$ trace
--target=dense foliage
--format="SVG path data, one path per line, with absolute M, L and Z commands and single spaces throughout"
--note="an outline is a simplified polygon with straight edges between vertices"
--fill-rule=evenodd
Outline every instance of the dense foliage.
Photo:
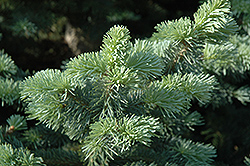
M 95 49 L 91 52 L 85 52 L 64 62 L 60 69 L 46 69 L 34 72 L 21 70 L 3 49 L 0 53 L 0 95 L 3 111 L 14 110 L 9 117 L 1 119 L 0 148 L 0 165 L 7 165 L 151 165 L 204 165 L 249 164 L 249 149 L 248 112 L 250 97 L 250 89 L 247 83 L 249 79 L 250 57 L 250 49 L 248 1 L 241 0 L 244 8 L 235 0 L 209 0 L 204 2 L 192 16 L 181 17 L 175 20 L 159 22 L 155 27 L 155 31 L 152 35 L 142 39 L 134 39 L 127 27 L 122 25 L 114 25 L 104 35 L 100 49 Z M 92 31 L 90 24 L 97 29 L 102 25 L 98 16 L 102 17 L 109 13 L 106 19 L 110 21 L 108 25 L 114 20 L 140 20 L 140 15 L 127 10 L 121 12 L 116 9 L 99 11 L 100 5 L 98 0 L 88 4 L 82 2 L 68 3 L 66 7 L 54 1 L 42 1 L 43 8 L 39 9 L 36 2 L 3 1 L 0 9 L 6 13 L 13 13 L 6 22 L 7 16 L 3 14 L 1 27 L 3 36 L 10 32 L 15 36 L 33 41 L 39 41 L 43 38 L 48 40 L 60 35 L 46 32 L 46 28 L 62 33 L 59 29 L 63 23 L 74 34 L 68 45 L 75 54 L 81 49 L 77 45 L 82 42 L 86 45 L 89 41 L 83 40 L 79 35 L 84 34 L 82 30 L 75 28 L 79 10 L 91 12 L 95 17 L 85 17 L 88 21 L 86 29 Z M 101 1 L 104 9 L 109 9 L 113 6 L 120 7 L 119 1 Z M 27 4 L 38 7 L 23 13 Z M 40 13 L 46 13 L 39 21 L 37 17 Z M 71 14 L 67 19 L 62 12 L 68 12 Z M 65 34 L 71 34 L 66 29 Z M 61 4 L 67 2 L 62 0 Z

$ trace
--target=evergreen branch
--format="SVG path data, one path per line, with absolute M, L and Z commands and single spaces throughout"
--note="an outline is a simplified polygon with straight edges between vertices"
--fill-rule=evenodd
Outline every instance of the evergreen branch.
M 138 74 L 131 69 L 128 68 L 124 66 L 120 66 L 122 67 L 116 67 L 112 69 L 108 72 L 107 71 L 107 76 L 103 76 L 105 77 L 103 78 L 108 86 L 112 87 L 116 87 L 116 91 L 119 91 L 120 87 L 122 88 L 122 87 L 126 86 L 134 88 L 138 87 L 142 80 L 140 80 Z
M 230 2 L 227 0 L 210 0 L 202 4 L 194 15 L 195 17 L 195 21 L 197 25 L 203 25 L 206 20 L 210 17 L 215 16 L 220 17 L 218 16 L 230 13 Z
M 163 77 L 162 83 L 164 87 L 173 88 L 182 92 L 187 93 L 185 94 L 189 97 L 186 98 L 194 98 L 198 100 L 199 102 L 203 104 L 209 102 L 211 98 L 213 89 L 216 87 L 214 86 L 218 84 L 217 83 L 214 77 L 207 74 L 206 75 L 202 73 L 198 75 L 192 74 L 194 73 L 186 74 L 185 75 L 174 73 L 176 74 L 170 75 L 165 76 L 167 77 Z
M 189 131 L 187 130 L 195 131 L 194 126 L 199 126 L 204 125 L 204 121 L 201 115 L 201 114 L 196 111 L 194 112 L 184 112 L 183 115 L 176 115 L 176 117 L 171 117 L 167 119 L 161 119 L 162 123 L 166 124 L 166 132 L 172 136 L 181 135 L 182 135 Z M 164 128 L 163 130 L 165 130 Z
M 140 53 L 141 52 L 154 54 L 154 43 L 148 40 L 135 39 L 135 42 L 133 43 L 128 43 L 130 44 L 129 48 L 130 48 L 129 52 L 132 54 L 136 53 Z
M 40 157 L 35 157 L 33 152 L 32 154 L 28 149 L 27 151 L 27 149 L 19 148 L 18 153 L 18 161 L 21 165 L 26 166 L 30 166 L 30 165 L 34 166 L 38 166 L 42 165 L 44 166 L 45 164 L 43 163 L 43 159 Z
M 248 166 L 250 166 L 250 158 L 249 157 L 245 157 L 244 163 Z
M 14 148 L 13 149 L 21 148 L 25 148 L 24 147 L 23 143 L 15 136 L 19 136 L 19 134 L 17 131 L 15 134 L 14 132 L 11 136 L 8 132 L 6 135 L 3 135 L 2 144 L 5 143 L 12 144 L 10 145 Z
M 176 45 L 180 43 L 180 42 L 188 44 L 190 46 L 188 47 L 197 45 L 196 42 L 199 38 L 205 40 L 213 42 L 217 42 L 229 37 L 232 34 L 238 30 L 237 23 L 229 16 L 230 10 L 230 5 L 228 0 L 209 0 L 209 1 L 200 6 L 200 7 L 194 15 L 194 23 L 189 18 L 185 17 L 178 20 L 173 21 L 163 22 L 154 28 L 158 31 L 153 34 L 153 39 L 162 40 L 170 40 Z
M 171 74 L 176 72 L 179 73 L 202 72 L 200 70 L 202 63 L 203 58 L 202 55 L 201 48 L 203 48 L 202 43 L 198 42 L 197 41 L 195 46 L 194 46 L 187 44 L 183 42 L 177 45 L 169 44 L 168 45 L 167 49 L 162 52 L 164 53 L 160 53 L 165 63 L 165 67 L 164 74 Z
M 154 136 L 156 131 L 159 130 L 159 123 L 156 119 L 149 117 L 142 117 L 132 116 L 130 117 L 124 117 L 118 120 L 110 118 L 103 119 L 97 122 L 90 126 L 91 131 L 89 136 L 85 140 L 83 145 L 82 150 L 86 155 L 86 159 L 97 161 L 102 158 L 106 160 L 111 159 L 113 160 L 113 155 L 118 155 L 123 152 L 126 151 L 133 145 L 137 142 L 147 145 L 151 142 L 151 137 Z M 100 159 L 100 154 L 102 156 Z
M 227 0 L 208 0 L 208 1 L 202 4 L 194 15 L 194 20 L 195 24 L 194 26 L 194 30 L 196 30 L 198 34 L 202 36 L 205 35 L 204 37 L 209 37 L 208 40 L 212 41 L 216 41 L 221 40 L 228 37 L 231 33 L 232 34 L 238 30 L 237 23 L 229 16 L 230 12 L 230 2 Z
M 146 78 L 148 78 L 150 76 L 154 78 L 162 75 L 162 68 L 163 64 L 161 60 L 158 56 L 154 54 L 151 42 L 143 40 L 144 41 L 136 40 L 134 45 L 131 50 L 131 52 L 128 56 L 126 60 L 126 67 L 130 68 L 133 71 L 145 77 Z
M 234 86 L 227 83 L 223 82 L 220 81 L 220 84 L 218 84 L 214 92 L 215 92 L 213 96 L 212 95 L 211 105 L 215 108 L 221 107 L 221 106 L 226 104 L 226 105 L 234 103 L 233 102 L 234 92 L 238 93 L 236 92 L 238 88 Z M 248 96 L 244 96 L 244 92 L 242 97 L 241 95 L 238 96 L 243 98 L 241 99 L 243 99 Z M 237 97 L 237 94 L 236 95 Z
M 4 143 L 6 144 L 1 144 L 0 147 L 0 164 L 4 166 L 7 166 L 11 164 L 17 164 L 18 162 L 16 161 L 17 153 L 16 155 L 15 151 L 10 144 Z
M 249 45 L 250 47 L 250 39 L 248 36 L 244 36 L 234 35 L 235 36 L 231 36 L 229 41 L 223 44 L 206 44 L 203 53 L 204 51 L 204 65 L 203 65 L 207 70 L 211 71 L 220 76 L 221 75 L 225 75 L 223 76 L 229 75 L 233 77 L 234 77 L 236 81 L 237 76 L 242 77 L 244 72 L 250 70 L 250 57 L 249 59 L 250 50 Z
M 193 131 L 196 130 L 192 127 L 194 126 L 199 126 L 204 125 L 204 120 L 201 114 L 196 111 L 191 113 L 190 113 L 182 118 L 181 117 L 183 124 L 184 122 L 184 125 L 188 127 L 188 128 Z
M 213 88 L 217 84 L 214 78 L 209 75 L 201 74 L 203 57 L 206 64 L 214 54 L 202 55 L 201 51 L 204 47 L 204 43 L 221 41 L 236 31 L 237 27 L 234 20 L 229 16 L 230 12 L 228 0 L 208 0 L 194 15 L 194 21 L 187 17 L 173 21 L 163 22 L 155 27 L 157 31 L 152 38 L 155 42 L 144 40 L 137 40 L 132 45 L 128 29 L 122 26 L 113 26 L 106 34 L 103 39 L 103 43 L 99 52 L 85 53 L 71 59 L 68 63 L 64 72 L 57 70 L 45 70 L 37 73 L 32 77 L 28 77 L 21 85 L 21 99 L 29 103 L 26 113 L 30 113 L 29 118 L 37 119 L 51 128 L 67 135 L 71 139 L 76 140 L 82 143 L 82 155 L 89 165 L 108 165 L 109 160 L 122 160 L 126 157 L 131 160 L 131 164 L 152 163 L 155 158 L 145 159 L 140 156 L 125 156 L 123 152 L 129 152 L 134 146 L 142 144 L 148 146 L 153 142 L 153 148 L 148 151 L 157 154 L 162 161 L 156 163 L 188 165 L 209 165 L 215 156 L 215 149 L 211 146 L 193 142 L 189 140 L 175 138 L 175 134 L 182 134 L 183 129 L 190 128 L 194 125 L 202 125 L 201 114 L 195 112 L 188 114 L 186 110 L 190 108 L 192 98 L 203 104 L 211 101 Z M 59 161 L 61 156 L 71 155 L 54 150 L 47 159 L 50 164 L 52 158 L 62 164 L 67 164 L 64 160 Z M 175 145 L 160 143 L 164 148 L 157 148 L 156 132 L 163 135 L 158 139 L 166 143 L 165 138 L 169 139 L 173 138 Z M 34 146 L 40 146 L 41 139 L 37 138 L 38 133 L 34 132 L 33 136 L 27 136 L 30 132 L 25 132 L 26 139 L 33 139 Z M 243 63 L 248 69 L 248 59 L 239 56 L 238 61 Z M 249 100 L 245 94 L 240 98 L 244 102 Z M 175 127 L 178 132 L 168 133 Z M 66 158 L 71 165 L 80 163 L 71 163 L 71 159 Z M 239 97 L 241 89 L 234 94 Z M 215 59 L 224 58 L 216 55 Z M 58 158 L 54 152 L 60 153 Z M 179 74 L 184 72 L 192 74 Z M 169 75 L 161 77 L 164 73 Z M 159 119 L 153 118 L 151 116 L 159 117 Z M 164 70 L 163 60 L 166 66 Z M 78 162 L 79 158 L 74 156 Z M 177 74 L 170 75 L 172 72 Z
M 21 93 L 21 99 L 27 101 L 29 109 L 28 109 L 27 113 L 30 113 L 29 117 L 32 119 L 39 119 L 41 122 L 46 123 L 54 129 L 58 129 L 61 125 L 59 121 L 63 120 L 63 115 L 62 111 L 63 105 L 63 101 L 66 100 L 68 93 L 73 93 L 74 88 L 73 85 L 67 77 L 63 73 L 58 70 L 46 70 L 37 73 L 31 77 L 30 76 L 23 81 L 20 86 L 22 90 Z
M 187 40 L 187 41 L 191 39 L 194 35 L 193 31 L 192 22 L 189 18 L 185 17 L 183 18 L 181 18 L 178 20 L 173 21 L 161 22 L 161 24 L 156 24 L 158 25 L 154 28 L 157 30 L 157 33 L 154 33 L 153 36 L 154 39 L 163 40 L 171 40 L 175 42 L 177 44 L 181 42 L 182 41 Z
M 18 115 L 11 115 L 13 116 L 9 116 L 11 117 L 7 119 L 7 122 L 10 127 L 12 127 L 12 130 L 23 130 L 27 129 L 27 123 L 25 117 Z
M 203 119 L 198 112 L 188 112 L 192 99 L 197 100 L 202 104 L 206 104 L 216 97 L 224 97 L 216 101 L 225 104 L 223 98 L 230 100 L 234 97 L 243 103 L 250 102 L 250 88 L 246 86 L 239 88 L 222 84 L 224 80 L 217 85 L 215 77 L 202 73 L 204 71 L 217 74 L 218 78 L 232 74 L 247 75 L 250 68 L 250 41 L 248 36 L 233 36 L 226 42 L 229 36 L 237 31 L 236 23 L 231 16 L 229 0 L 207 0 L 194 15 L 194 22 L 188 16 L 172 21 L 166 21 L 159 24 L 155 27 L 156 31 L 150 40 L 135 40 L 134 44 L 130 40 L 129 30 L 123 26 L 114 26 L 105 34 L 100 51 L 81 54 L 68 62 L 64 71 L 54 70 L 45 70 L 38 72 L 33 77 L 28 77 L 21 83 L 12 81 L 17 79 L 18 71 L 10 57 L 1 50 L 0 55 L 0 93 L 2 103 L 13 104 L 19 96 L 19 84 L 21 91 L 21 99 L 28 103 L 25 113 L 29 113 L 29 119 L 36 119 L 51 129 L 39 126 L 26 131 L 22 135 L 16 131 L 15 135 L 24 137 L 19 140 L 14 135 L 8 135 L 14 131 L 28 128 L 25 119 L 17 115 L 11 116 L 7 121 L 5 136 L 0 125 L 0 165 L 90 165 L 121 165 L 166 165 L 210 165 L 216 156 L 214 146 L 194 142 L 176 137 L 185 133 L 187 128 L 193 130 L 192 125 L 203 125 Z M 12 32 L 22 33 L 29 37 L 37 32 L 36 23 L 22 15 L 11 28 Z M 80 142 L 82 145 L 80 153 L 61 147 L 72 140 Z M 29 150 L 24 149 L 24 145 L 33 150 L 41 157 L 35 157 Z M 18 3 L 6 8 L 11 11 L 15 8 Z M 47 5 L 59 6 L 55 3 L 46 3 Z M 74 6 L 80 3 L 68 3 Z M 250 162 L 247 156 L 245 163 Z M 91 10 L 88 4 L 86 10 Z M 47 16 L 53 13 L 48 12 Z M 81 161 L 80 157 L 86 160 Z
M 170 148 L 174 147 L 161 138 L 162 139 L 155 138 L 153 143 L 152 143 L 150 147 L 142 145 L 143 144 L 135 144 L 130 150 L 125 152 L 122 154 L 121 158 L 117 158 L 113 161 L 111 161 L 111 164 L 117 165 L 117 163 L 122 163 L 128 161 L 135 162 L 142 161 L 148 164 L 154 164 L 160 166 L 164 165 L 169 166 L 174 166 L 185 165 L 187 161 L 182 158 L 177 158 L 173 156 L 177 153 Z
M 39 124 L 36 128 L 32 128 L 28 130 L 27 130 L 23 133 L 23 137 L 22 140 L 24 143 L 24 145 L 30 149 L 37 149 L 43 145 L 44 145 L 45 141 L 43 141 L 42 137 L 42 133 L 41 135 L 38 129 L 40 125 Z
M 37 150 L 41 148 L 52 148 L 59 147 L 65 145 L 70 142 L 69 138 L 65 135 L 61 134 L 61 131 L 54 131 L 48 128 L 43 125 L 38 125 L 26 131 L 22 134 L 22 141 L 26 147 L 33 150 Z
M 45 149 L 35 151 L 35 153 L 37 156 L 41 156 L 46 164 L 46 165 L 51 166 L 82 166 L 83 164 L 80 159 L 81 158 L 77 152 L 69 150 L 64 150 L 60 148 L 56 149 L 51 149 L 43 150 Z
M 109 68 L 113 68 L 115 64 L 119 66 L 123 64 L 124 60 L 125 53 L 128 48 L 128 44 L 130 39 L 129 31 L 126 27 L 117 25 L 111 28 L 110 29 L 104 36 L 103 40 L 103 44 L 101 47 L 101 53 L 105 58 L 108 63 Z
M 160 57 L 166 57 L 166 50 L 167 50 L 171 47 L 172 43 L 170 40 L 162 40 L 161 42 L 157 42 L 155 38 L 155 42 L 151 43 L 154 45 L 152 46 L 154 50 L 153 50 L 155 54 L 159 56 Z M 152 38 L 151 40 L 153 40 Z
M 133 91 L 129 91 L 127 94 L 127 102 L 125 106 L 125 110 L 124 111 L 129 114 L 131 113 L 137 115 L 145 115 L 146 111 L 144 105 L 143 98 L 142 100 L 143 92 L 142 90 L 135 90 Z
M 154 77 L 162 75 L 162 69 L 161 60 L 157 56 L 153 54 L 152 48 L 149 42 L 143 41 L 144 42 L 136 41 L 134 45 L 128 42 L 129 38 L 127 29 L 119 26 L 111 28 L 104 39 L 104 45 L 102 49 L 106 49 L 106 52 L 103 50 L 98 53 L 86 53 L 77 57 L 73 59 L 67 64 L 67 68 L 66 73 L 72 78 L 85 81 L 86 77 L 91 78 L 97 78 L 98 81 L 104 81 L 106 85 L 110 85 L 121 86 L 127 85 L 130 87 L 136 87 L 140 84 L 142 84 L 142 80 L 139 80 L 139 78 L 152 76 Z M 113 60 L 107 59 L 107 58 L 112 51 L 112 59 L 119 55 L 119 59 Z M 108 53 L 106 46 L 108 42 L 111 46 L 112 45 Z M 124 36 L 117 37 L 122 34 Z M 112 50 L 114 46 L 115 50 Z M 112 62 L 112 64 L 108 64 Z M 138 62 L 137 64 L 134 62 Z
M 87 128 L 90 122 L 92 117 L 97 114 L 100 109 L 96 105 L 96 99 L 101 96 L 95 90 L 95 93 L 90 93 L 92 89 L 92 86 L 86 82 L 80 84 L 86 89 L 79 87 L 74 87 L 70 80 L 66 75 L 58 70 L 46 70 L 37 73 L 32 77 L 28 77 L 21 85 L 22 89 L 21 93 L 23 101 L 24 100 L 30 103 L 28 105 L 28 109 L 26 112 L 30 114 L 29 118 L 33 119 L 37 119 L 41 122 L 45 124 L 55 130 L 57 130 L 62 127 L 64 127 L 62 131 L 70 137 L 70 139 L 79 139 L 84 137 Z M 76 119 L 78 123 L 76 123 Z
M 67 63 L 66 68 L 67 68 L 66 72 L 69 76 L 69 77 L 73 78 L 77 80 L 82 80 L 84 81 L 87 77 L 90 78 L 98 78 L 105 74 L 105 73 L 107 69 L 107 63 L 101 55 L 97 52 L 94 52 L 90 53 L 86 53 L 79 55 L 79 56 L 72 59 L 71 59 L 69 63 Z
M 243 86 L 239 88 L 233 92 L 233 96 L 239 100 L 243 105 L 247 105 L 247 101 L 249 104 L 250 100 L 250 87 L 248 86 Z
M 135 161 L 133 162 L 139 161 L 143 161 L 147 163 L 153 163 L 155 160 L 157 164 L 160 163 L 164 163 L 164 161 L 162 162 L 161 154 L 153 149 L 152 145 L 152 143 L 150 147 L 146 146 L 142 144 L 136 144 L 129 149 L 129 150 L 124 152 L 121 156 L 122 157 L 118 157 L 113 161 L 111 161 L 112 165 L 114 162 L 114 165 L 118 163 L 125 163 L 127 161 Z
M 238 65 L 239 61 L 237 61 L 236 56 L 237 52 L 236 51 L 235 45 L 234 47 L 231 43 L 229 43 L 224 45 L 216 44 L 217 45 L 211 44 L 207 44 L 205 45 L 204 54 L 204 67 L 209 70 L 212 71 L 218 75 L 222 75 L 221 74 L 225 75 L 230 71 L 234 74 L 237 70 L 241 72 L 243 70 L 242 66 L 240 66 Z
M 13 105 L 14 101 L 18 100 L 20 96 L 19 91 L 20 91 L 19 86 L 19 82 L 16 82 L 12 79 L 1 79 L 0 77 L 0 89 L 1 93 L 0 94 L 0 98 L 2 101 L 2 105 L 3 107 L 5 103 L 9 105 Z
M 64 103 L 64 107 L 62 110 L 64 113 L 63 121 L 62 126 L 63 127 L 62 132 L 69 136 L 70 139 L 76 140 L 80 140 L 84 138 L 87 132 L 89 125 L 92 121 L 92 119 L 96 114 L 100 114 L 101 110 L 101 106 L 99 109 L 98 107 L 99 105 L 94 107 L 94 103 L 93 105 L 92 103 L 97 100 L 90 101 L 91 97 L 93 96 L 89 96 L 90 98 L 87 98 L 89 94 L 92 91 L 87 92 L 88 89 L 86 87 L 86 91 L 76 90 L 75 92 L 75 96 L 72 97 L 72 96 L 67 99 Z
M 241 62 L 238 64 L 241 66 L 243 66 L 244 71 L 250 70 L 250 40 L 250 36 L 245 35 L 239 36 L 241 35 L 235 35 L 230 37 L 230 41 L 237 49 L 237 57 L 236 55 L 237 61 Z
M 29 119 L 35 119 L 39 120 L 39 123 L 43 123 L 46 124 L 47 127 L 51 127 L 52 129 L 57 130 L 61 127 L 63 121 L 64 113 L 61 111 L 63 107 L 61 100 L 61 98 L 57 96 L 45 96 L 47 97 L 42 96 L 44 97 L 43 100 L 45 101 L 33 101 L 28 104 L 28 110 L 25 112 L 29 114 Z
M 7 53 L 4 53 L 4 50 L 0 50 L 0 74 L 5 77 L 10 77 L 8 76 L 16 74 L 17 70 L 17 66 L 15 65 L 13 60 L 11 58 Z
M 35 157 L 34 154 L 29 151 L 29 150 L 21 148 L 15 149 L 12 146 L 12 145 L 6 143 L 0 145 L 0 165 L 5 166 L 14 165 L 31 166 L 29 165 L 36 166 L 45 166 L 45 164 L 43 164 L 43 159 L 40 157 Z
M 101 96 L 104 91 L 97 87 L 96 91 L 90 91 L 93 90 L 93 85 L 87 84 L 91 87 L 88 92 L 86 84 L 82 83 L 80 85 L 86 88 L 80 89 L 80 87 L 74 88 L 69 79 L 70 78 L 66 78 L 65 74 L 58 71 L 49 70 L 45 70 L 37 73 L 32 77 L 30 77 L 24 81 L 23 80 L 22 86 L 23 88 L 21 93 L 22 99 L 29 102 L 28 107 L 29 108 L 26 112 L 30 114 L 29 117 L 32 119 L 37 119 L 41 122 L 45 124 L 53 129 L 57 130 L 61 127 L 63 127 L 63 132 L 68 135 L 72 139 L 79 139 L 84 137 L 87 128 L 92 118 L 100 113 L 102 108 L 101 101 L 105 102 Z M 79 123 L 75 123 L 76 118 Z M 57 82 L 58 87 L 55 86 Z
M 23 81 L 20 86 L 21 90 L 22 88 L 21 95 L 21 99 L 27 101 L 34 101 L 39 102 L 46 96 L 50 97 L 50 96 L 54 95 L 55 96 L 59 94 L 57 93 L 62 93 L 66 95 L 68 91 L 71 92 L 74 88 L 72 83 L 69 78 L 66 77 L 66 74 L 58 70 L 47 69 L 36 73 L 33 77 L 30 76 Z
M 161 59 L 153 53 L 153 50 L 151 46 L 150 47 L 150 42 L 144 41 L 136 41 L 135 44 L 130 46 L 131 49 L 127 52 L 129 53 L 124 52 L 124 58 L 123 62 L 124 66 L 117 65 L 110 69 L 107 73 L 103 78 L 107 84 L 108 85 L 114 85 L 118 87 L 120 86 L 124 87 L 124 85 L 129 87 L 132 88 L 137 88 L 144 85 L 145 83 L 145 79 L 147 79 L 151 77 L 155 78 L 161 76 L 162 74 L 162 63 Z
M 217 156 L 216 153 L 216 151 L 212 145 L 200 143 L 195 143 L 190 140 L 182 139 L 178 139 L 174 148 L 173 146 L 173 150 L 177 152 L 176 156 L 173 157 L 175 157 L 180 156 L 188 160 L 186 164 L 187 165 L 198 165 L 196 166 L 203 165 L 210 165 L 213 161 L 212 157 L 213 158 Z
M 165 85 L 164 82 L 158 82 L 160 81 L 153 83 L 145 90 L 143 97 L 144 102 L 152 109 L 158 107 L 162 110 L 162 114 L 165 116 L 166 115 L 170 116 L 174 116 L 174 114 L 181 114 L 182 112 L 183 111 L 189 108 L 190 104 L 190 102 L 188 98 L 185 93 L 178 90 L 173 89 L 175 88 L 170 88 Z

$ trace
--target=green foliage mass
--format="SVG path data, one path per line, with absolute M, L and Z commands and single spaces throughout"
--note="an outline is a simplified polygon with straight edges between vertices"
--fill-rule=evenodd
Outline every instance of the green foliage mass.
M 225 101 L 232 103 L 232 99 L 238 99 L 243 105 L 250 101 L 249 86 L 230 86 L 231 82 L 227 83 L 225 78 L 234 75 L 236 82 L 238 77 L 246 79 L 245 73 L 249 71 L 249 36 L 234 35 L 239 29 L 230 9 L 230 2 L 226 0 L 209 0 L 202 4 L 194 15 L 194 20 L 188 17 L 184 17 L 171 21 L 165 21 L 155 26 L 156 31 L 150 38 L 133 40 L 127 27 L 118 25 L 112 26 L 104 36 L 100 51 L 87 52 L 70 59 L 64 66 L 64 70 L 54 69 L 41 70 L 32 75 L 20 71 L 8 55 L 2 51 L 0 65 L 0 86 L 2 103 L 18 106 L 24 115 L 13 115 L 8 119 L 6 124 L 1 125 L 0 141 L 0 164 L 15 165 L 87 165 L 92 166 L 103 165 L 147 165 L 151 166 L 162 165 L 214 165 L 217 154 L 215 146 L 192 139 L 190 132 L 195 130 L 195 126 L 203 125 L 205 121 L 199 111 L 194 110 L 194 106 L 200 109 L 211 106 L 218 107 Z M 26 33 L 32 33 L 36 28 L 25 20 L 17 23 L 15 29 L 27 24 Z M 38 124 L 28 129 L 26 119 Z M 244 163 L 249 164 L 247 156 Z M 11 5 L 4 3 L 11 9 Z
M 21 148 L 15 149 L 9 144 L 5 144 L 7 143 L 0 145 L 1 156 L 0 154 L 0 164 L 3 166 L 15 165 L 30 166 L 30 165 L 35 166 L 43 166 L 46 165 L 42 163 L 43 161 L 41 157 L 35 157 L 34 154 L 29 151 L 29 150 Z

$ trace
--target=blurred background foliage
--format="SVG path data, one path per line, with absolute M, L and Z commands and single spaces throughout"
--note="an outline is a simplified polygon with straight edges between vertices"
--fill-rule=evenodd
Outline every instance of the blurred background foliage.
M 116 0 L 98 0 L 86 1 L 76 0 L 72 1 L 64 0 L 43 0 L 39 1 L 21 0 L 0 0 L 0 32 L 3 34 L 1 42 L 1 47 L 12 56 L 17 65 L 24 69 L 39 70 L 47 68 L 59 68 L 61 61 L 86 51 L 98 50 L 101 43 L 103 34 L 112 26 L 116 24 L 127 26 L 131 33 L 131 37 L 138 38 L 150 37 L 153 31 L 154 26 L 162 21 L 175 19 L 186 15 L 191 16 L 196 10 L 198 6 L 198 0 L 187 1 L 177 0 L 139 0 L 135 1 L 129 0 L 124 1 Z
M 77 0 L 72 1 L 65 0 L 0 0 L 0 48 L 5 50 L 12 58 L 17 66 L 24 70 L 37 71 L 48 68 L 60 68 L 62 62 L 83 52 L 98 50 L 101 44 L 103 34 L 111 27 L 115 24 L 123 25 L 127 26 L 130 31 L 133 38 L 146 38 L 151 36 L 154 31 L 155 25 L 165 20 L 171 20 L 186 16 L 193 17 L 192 14 L 196 11 L 199 4 L 205 1 L 193 0 L 184 1 L 180 0 L 98 0 L 85 1 Z M 216 160 L 219 165 L 239 165 L 243 163 L 244 157 L 250 154 L 250 105 L 243 105 L 236 99 L 231 102 L 215 108 L 211 106 L 202 109 L 195 104 L 191 109 L 196 110 L 203 115 L 205 122 L 203 126 L 196 127 L 192 134 L 188 133 L 186 136 L 194 140 L 213 144 L 217 149 L 218 156 Z M 250 35 L 250 0 L 231 0 L 233 14 L 239 25 L 241 34 Z M 0 124 L 3 124 L 8 117 L 12 115 L 15 109 L 7 106 L 1 108 Z M 249 84 L 249 78 L 233 84 L 237 87 L 244 85 Z M 28 122 L 28 126 L 32 126 L 34 122 Z M 27 138 L 33 135 L 27 133 Z M 245 73 L 249 76 L 249 72 Z

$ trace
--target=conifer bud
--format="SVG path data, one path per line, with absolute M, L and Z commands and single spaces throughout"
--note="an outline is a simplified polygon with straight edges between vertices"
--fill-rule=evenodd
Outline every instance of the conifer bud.
M 12 134 L 14 131 L 15 127 L 13 125 L 11 126 L 10 126 L 7 132 L 7 134 Z

